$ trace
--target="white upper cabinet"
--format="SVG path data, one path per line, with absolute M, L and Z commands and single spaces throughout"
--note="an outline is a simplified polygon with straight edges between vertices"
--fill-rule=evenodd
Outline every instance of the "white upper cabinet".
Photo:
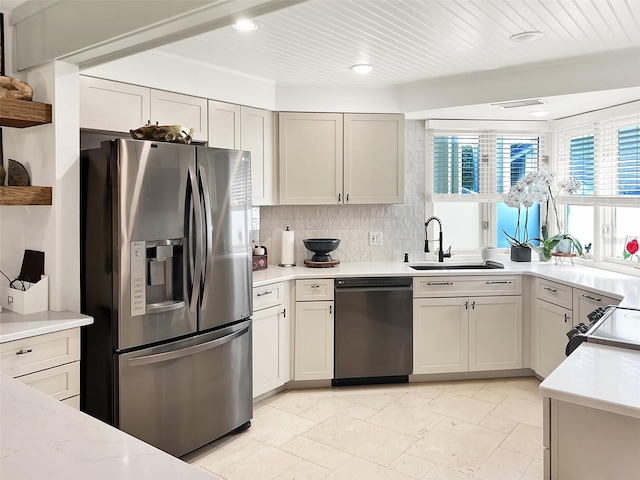
M 153 124 L 164 125 L 180 125 L 194 129 L 194 140 L 207 141 L 207 99 L 168 92 L 96 78 L 80 76 L 80 128 L 124 132 L 141 127 L 149 121 Z
M 147 123 L 151 118 L 150 101 L 151 97 L 149 88 L 89 77 L 80 76 L 80 128 L 121 132 L 127 132 L 131 129 L 135 129 Z
M 151 115 L 152 123 L 162 125 L 181 125 L 190 128 L 194 128 L 193 139 L 197 141 L 207 141 L 207 99 L 151 89 Z
M 252 205 L 271 205 L 275 204 L 276 177 L 273 162 L 273 125 L 272 112 L 265 110 L 231 104 L 209 100 L 209 146 L 214 147 L 245 150 L 251 152 Z
M 404 115 L 366 114 L 344 114 L 344 187 L 345 203 L 354 204 L 386 204 L 403 203 L 404 193 Z
M 209 102 L 209 146 L 214 147 L 230 149 L 240 149 L 241 141 L 240 118 L 240 106 L 211 100 Z
M 294 113 L 279 113 L 279 132 L 280 204 L 333 204 L 342 203 L 343 126 L 343 114 Z
M 404 119 L 403 115 L 368 114 L 284 113 L 279 113 L 279 133 L 280 204 L 387 204 L 403 202 L 404 180 Z

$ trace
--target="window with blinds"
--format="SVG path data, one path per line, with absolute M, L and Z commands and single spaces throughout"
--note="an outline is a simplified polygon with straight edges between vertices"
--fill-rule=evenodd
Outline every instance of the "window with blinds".
M 574 198 L 570 202 L 595 205 L 624 205 L 630 202 L 636 204 L 640 195 L 640 113 L 627 117 L 594 123 L 557 131 L 556 136 L 556 171 L 559 180 L 575 176 L 582 183 L 581 188 L 575 195 L 580 196 L 579 200 Z M 568 202 L 568 197 L 560 200 Z
M 445 200 L 492 201 L 500 201 L 513 185 L 530 173 L 538 170 L 540 162 L 540 136 L 536 134 L 525 134 L 501 133 L 486 131 L 469 133 L 431 131 L 429 146 L 432 159 L 432 193 L 435 199 Z

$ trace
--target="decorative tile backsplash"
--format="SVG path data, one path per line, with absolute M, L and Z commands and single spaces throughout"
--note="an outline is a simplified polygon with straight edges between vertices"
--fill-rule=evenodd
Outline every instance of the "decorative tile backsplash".
M 322 237 L 341 239 L 340 247 L 331 254 L 333 258 L 345 262 L 403 261 L 404 253 L 409 253 L 410 261 L 423 259 L 425 207 L 425 128 L 424 121 L 406 120 L 405 125 L 405 204 L 398 205 L 272 206 L 254 207 L 252 223 L 254 240 L 267 247 L 269 264 L 280 263 L 280 251 L 281 233 L 287 226 L 295 232 L 296 264 L 302 265 L 304 259 L 311 258 L 312 254 L 303 245 L 302 239 Z M 369 246 L 369 232 L 383 232 L 383 246 Z

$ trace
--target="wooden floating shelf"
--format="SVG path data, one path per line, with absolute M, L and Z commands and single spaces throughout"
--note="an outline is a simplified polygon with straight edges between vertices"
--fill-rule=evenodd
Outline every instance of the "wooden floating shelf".
M 0 101 L 0 126 L 5 127 L 25 128 L 50 123 L 52 122 L 52 106 L 48 104 L 30 101 L 2 98 Z
M 0 206 L 13 206 L 22 205 L 26 206 L 33 205 L 52 205 L 52 187 L 34 186 L 0 186 Z

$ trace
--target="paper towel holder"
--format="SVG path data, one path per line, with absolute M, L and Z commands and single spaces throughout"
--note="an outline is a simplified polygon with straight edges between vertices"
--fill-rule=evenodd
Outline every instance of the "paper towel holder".
M 281 261 L 279 264 L 280 267 L 291 267 L 296 266 L 295 259 L 295 242 L 291 240 L 291 248 L 293 248 L 293 254 L 292 263 L 286 263 L 282 262 L 283 253 L 285 242 L 285 238 L 290 235 L 293 238 L 294 232 L 289 229 L 288 225 L 282 233 L 282 240 L 280 256 L 281 256 Z

